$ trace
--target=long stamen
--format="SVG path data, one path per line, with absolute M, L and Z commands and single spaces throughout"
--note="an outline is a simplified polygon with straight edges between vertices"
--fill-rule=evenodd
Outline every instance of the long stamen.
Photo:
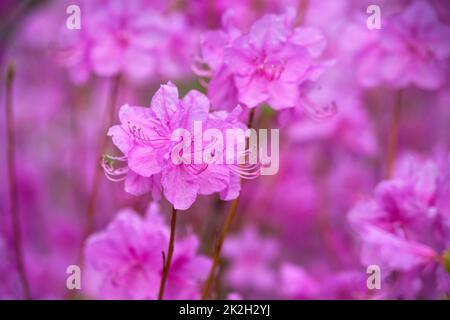
M 119 168 L 115 168 L 114 165 L 115 161 L 126 162 L 128 158 L 124 156 L 118 157 L 108 155 L 104 155 L 102 163 L 102 167 L 106 177 L 111 181 L 116 182 L 122 181 L 125 180 L 128 173 L 129 172 L 128 165 Z
M 311 117 L 315 120 L 322 121 L 328 119 L 336 114 L 338 109 L 337 105 L 335 101 L 333 101 L 328 105 L 323 106 L 319 106 L 307 98 L 303 96 L 303 105 L 304 109 L 310 117 Z
M 201 57 L 197 56 L 196 58 L 195 56 L 194 62 L 191 66 L 192 71 L 198 76 L 201 77 L 206 78 L 210 78 L 213 76 L 213 72 L 207 66 L 204 61 Z
M 130 133 L 135 141 L 141 143 L 141 144 L 150 146 L 153 148 L 161 148 L 164 144 L 165 142 L 169 141 L 169 138 L 165 136 L 160 132 L 155 129 L 156 130 L 154 130 L 157 135 L 157 137 L 150 137 L 149 135 L 145 134 L 143 129 L 140 127 L 128 121 L 128 128 Z M 162 143 L 160 144 L 157 143 Z

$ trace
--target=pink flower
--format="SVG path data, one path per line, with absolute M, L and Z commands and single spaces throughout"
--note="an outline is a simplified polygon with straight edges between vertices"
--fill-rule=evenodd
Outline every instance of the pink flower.
M 424 1 L 415 1 L 399 13 L 382 20 L 381 30 L 367 30 L 361 33 L 361 40 L 363 44 L 359 49 L 355 58 L 358 65 L 357 71 L 360 82 L 365 86 L 375 86 L 381 83 L 386 83 L 396 88 L 402 88 L 410 85 L 414 85 L 424 89 L 436 89 L 444 83 L 448 64 L 447 60 L 450 55 L 450 27 L 440 22 L 432 6 Z M 355 43 L 360 42 L 355 38 Z
M 449 213 L 442 201 L 447 197 L 449 179 L 448 170 L 448 161 L 445 169 L 430 161 L 424 162 L 412 157 L 408 157 L 401 161 L 394 179 L 381 182 L 375 189 L 374 198 L 361 202 L 349 214 L 350 221 L 362 239 L 361 261 L 364 265 L 379 265 L 387 278 L 392 273 L 397 272 L 396 280 L 392 284 L 392 296 L 415 297 L 422 295 L 438 297 L 440 293 L 433 289 L 429 290 L 424 284 L 429 283 L 440 283 L 438 270 L 443 268 L 441 255 L 448 249 L 450 244 L 449 229 Z M 416 285 L 405 280 L 403 285 L 398 284 L 403 281 L 401 277 L 416 278 Z M 431 272 L 431 277 L 426 274 Z
M 169 229 L 159 214 L 157 206 L 152 204 L 146 218 L 142 218 L 132 211 L 128 209 L 121 211 L 105 230 L 92 235 L 88 240 L 85 250 L 85 257 L 88 268 L 86 285 L 89 294 L 99 298 L 110 299 L 157 299 L 163 266 L 162 252 L 166 252 L 169 239 Z M 210 259 L 197 255 L 199 243 L 197 238 L 193 234 L 181 239 L 176 239 L 174 253 L 165 293 L 166 299 L 199 299 L 201 286 L 206 277 L 210 264 Z
M 150 108 L 123 105 L 119 113 L 121 124 L 110 128 L 108 133 L 117 147 L 123 152 L 124 157 L 112 158 L 128 162 L 127 167 L 114 171 L 107 165 L 107 173 L 114 175 L 126 175 L 126 187 L 130 193 L 140 194 L 162 187 L 165 197 L 174 205 L 175 209 L 186 210 L 192 205 L 198 195 L 209 195 L 216 192 L 221 192 L 221 199 L 230 200 L 238 196 L 240 188 L 239 178 L 232 169 L 234 165 L 215 163 L 193 163 L 195 154 L 182 155 L 180 163 L 175 163 L 172 158 L 172 154 L 176 147 L 182 142 L 187 145 L 192 144 L 187 141 L 172 141 L 172 134 L 179 129 L 187 130 L 191 135 L 191 139 L 195 138 L 194 122 L 202 123 L 202 131 L 211 128 L 223 131 L 228 128 L 246 128 L 235 119 L 236 114 L 223 113 L 219 114 L 209 114 L 210 104 L 208 98 L 199 92 L 194 90 L 189 92 L 181 101 L 178 96 L 178 89 L 171 83 L 162 86 L 152 99 Z M 205 152 L 206 148 L 200 151 Z
M 241 35 L 227 19 L 224 30 L 206 34 L 202 42 L 202 54 L 203 62 L 209 65 L 213 74 L 208 91 L 210 97 L 221 97 L 229 99 L 229 95 L 236 91 L 236 100 L 250 108 L 266 103 L 277 109 L 294 107 L 298 104 L 299 96 L 299 86 L 305 81 L 315 79 L 321 69 L 315 58 L 319 56 L 325 47 L 325 41 L 320 32 L 312 28 L 293 28 L 293 22 L 295 15 L 293 10 L 284 15 L 266 15 L 253 24 L 249 32 Z M 217 105 L 217 107 L 230 107 L 225 100 L 224 105 Z M 211 98 L 219 103 L 222 100 Z

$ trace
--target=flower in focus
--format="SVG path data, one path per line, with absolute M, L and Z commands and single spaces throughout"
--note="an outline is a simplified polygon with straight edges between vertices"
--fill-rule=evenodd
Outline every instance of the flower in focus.
M 156 204 L 151 204 L 146 217 L 142 218 L 136 213 L 129 209 L 122 210 L 105 230 L 92 235 L 88 240 L 85 250 L 85 257 L 88 269 L 86 277 L 90 280 L 86 282 L 88 294 L 98 298 L 109 299 L 157 299 L 163 267 L 163 259 L 161 253 L 167 250 L 169 239 L 169 229 L 163 221 Z M 172 261 L 165 294 L 167 299 L 199 299 L 201 286 L 206 277 L 210 264 L 210 259 L 197 255 L 199 243 L 197 238 L 193 235 L 189 235 L 182 239 L 176 239 L 174 255 Z
M 441 293 L 448 292 L 450 281 L 449 275 L 445 274 L 443 256 L 450 247 L 450 219 L 448 205 L 449 185 L 450 179 L 448 161 L 443 168 L 431 161 L 421 161 L 413 157 L 407 157 L 399 164 L 396 176 L 391 180 L 381 182 L 376 188 L 373 198 L 362 202 L 352 209 L 349 215 L 350 222 L 362 239 L 361 258 L 363 265 L 379 265 L 390 286 L 389 297 L 416 298 L 423 296 L 433 296 L 437 299 Z
M 190 146 L 194 143 L 195 136 L 200 134 L 203 140 L 203 131 L 197 133 L 194 129 L 194 122 L 202 124 L 202 131 L 211 128 L 222 132 L 228 128 L 246 128 L 243 124 L 237 122 L 234 114 L 222 113 L 217 114 L 209 113 L 210 104 L 208 98 L 199 92 L 194 90 L 190 91 L 181 101 L 178 96 L 178 89 L 171 83 L 162 86 L 152 99 L 150 108 L 123 105 L 119 113 L 121 124 L 111 128 L 108 133 L 117 147 L 124 153 L 124 157 L 114 158 L 128 162 L 128 166 L 116 171 L 105 169 L 111 175 L 126 175 L 126 187 L 130 193 L 139 194 L 150 191 L 153 187 L 161 185 L 165 196 L 177 209 L 186 210 L 192 205 L 198 194 L 207 195 L 217 192 L 221 192 L 221 199 L 230 200 L 238 196 L 240 188 L 239 177 L 233 170 L 235 164 L 226 164 L 225 161 L 209 163 L 204 162 L 198 163 L 193 162 L 195 156 L 193 151 L 189 154 L 184 154 L 180 150 L 181 162 L 177 163 L 173 161 L 172 156 L 180 142 Z M 185 136 L 181 136 L 179 141 L 173 141 L 172 134 L 179 129 L 183 129 L 191 133 L 189 141 L 184 141 Z M 198 150 L 203 154 L 208 148 Z M 222 150 L 226 148 L 224 143 Z

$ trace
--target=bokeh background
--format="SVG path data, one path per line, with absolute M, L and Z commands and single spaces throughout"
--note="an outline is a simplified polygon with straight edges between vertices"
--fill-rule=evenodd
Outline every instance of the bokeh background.
M 450 85 L 448 78 L 450 3 L 444 0 L 422 1 L 433 14 L 425 10 L 408 25 L 401 16 L 416 1 L 402 0 L 379 1 L 321 0 L 243 0 L 141 1 L 146 10 L 133 10 L 138 1 L 24 1 L 0 0 L 0 67 L 1 71 L 0 156 L 0 299 L 23 299 L 27 297 L 17 267 L 15 253 L 17 235 L 12 227 L 8 179 L 5 104 L 5 76 L 8 66 L 14 63 L 13 104 L 16 173 L 23 260 L 31 299 L 148 299 L 157 288 L 127 269 L 127 278 L 107 289 L 102 284 L 108 276 L 98 270 L 88 270 L 91 258 L 83 256 L 87 238 L 102 233 L 123 212 L 140 218 L 157 210 L 165 229 L 170 223 L 170 206 L 164 198 L 155 202 L 151 195 L 133 196 L 124 191 L 123 182 L 111 182 L 102 174 L 99 179 L 92 229 L 87 227 L 94 177 L 99 166 L 99 147 L 106 132 L 103 120 L 113 106 L 114 123 L 118 123 L 117 110 L 123 104 L 147 106 L 160 84 L 171 81 L 177 85 L 182 96 L 192 89 L 208 92 L 203 80 L 195 74 L 192 67 L 201 51 L 200 38 L 205 31 L 223 28 L 222 17 L 232 11 L 238 29 L 245 33 L 256 20 L 269 13 L 282 14 L 290 7 L 295 8 L 304 26 L 319 28 L 327 40 L 322 58 L 331 64 L 309 96 L 319 105 L 336 105 L 337 113 L 319 120 L 298 108 L 276 111 L 266 104 L 256 109 L 255 128 L 280 128 L 280 169 L 278 174 L 243 182 L 238 212 L 224 246 L 221 268 L 214 288 L 213 299 L 439 299 L 449 297 L 450 243 L 449 175 L 450 113 Z M 210 257 L 229 205 L 213 195 L 199 197 L 192 207 L 178 215 L 177 237 L 196 237 L 196 255 Z M 136 39 L 149 47 L 145 57 L 123 54 L 119 66 L 87 66 L 85 56 L 93 42 L 123 36 L 120 31 L 132 33 L 147 23 L 152 26 Z M 432 70 L 415 68 L 415 61 L 397 73 L 412 75 L 410 79 L 440 78 L 428 86 L 425 81 L 401 79 L 388 73 L 410 57 L 401 52 L 392 60 L 387 49 L 397 48 L 407 36 L 407 32 L 386 43 L 381 32 L 389 32 L 388 18 L 400 22 L 394 28 L 412 28 L 409 52 L 422 49 L 423 59 L 432 59 Z M 198 298 L 205 273 L 186 289 L 182 281 L 171 298 Z M 69 291 L 66 286 L 68 265 L 81 264 L 82 290 Z M 381 7 L 382 30 L 368 30 L 366 9 L 371 3 Z M 68 30 L 66 7 L 77 3 L 81 9 L 81 30 Z M 367 286 L 367 265 L 380 265 L 382 289 L 370 290 Z M 387 180 L 389 140 L 397 132 L 398 142 L 391 177 Z M 118 72 L 121 76 L 117 99 L 111 107 L 111 95 Z M 401 111 L 395 132 L 392 125 L 400 94 Z M 106 55 L 118 55 L 114 46 L 105 45 Z M 108 140 L 105 152 L 113 154 L 119 153 Z M 437 35 L 431 41 L 426 35 Z M 112 3 L 122 9 L 111 8 Z

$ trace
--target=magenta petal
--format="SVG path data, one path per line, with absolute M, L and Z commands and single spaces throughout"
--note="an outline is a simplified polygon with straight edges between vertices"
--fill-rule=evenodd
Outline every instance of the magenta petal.
M 318 29 L 311 27 L 302 27 L 300 28 L 296 28 L 292 37 L 291 40 L 296 43 L 307 48 L 309 52 L 313 57 L 317 57 L 321 55 L 327 45 L 326 40 L 324 36 Z
M 291 83 L 278 81 L 274 81 L 269 84 L 269 88 L 270 98 L 268 102 L 274 109 L 280 109 L 294 107 L 299 104 L 299 89 L 297 83 Z
M 179 108 L 178 91 L 177 87 L 173 83 L 169 82 L 165 85 L 161 85 L 159 90 L 155 94 L 152 99 L 151 104 L 151 109 L 155 114 L 162 124 L 168 125 L 171 118 L 174 114 Z
M 228 168 L 224 165 L 219 165 L 211 164 L 213 165 L 208 165 L 207 169 L 202 172 L 202 173 L 198 175 L 198 179 L 197 179 L 199 186 L 199 194 L 209 195 L 215 192 L 219 192 L 225 189 L 229 183 L 230 177 L 230 173 Z
M 210 107 L 210 103 L 207 97 L 203 94 L 196 90 L 191 90 L 183 99 L 183 106 L 187 109 L 187 113 L 184 121 L 187 128 L 193 130 L 193 125 L 194 121 L 199 121 L 203 122 L 207 119 Z
M 369 265 L 375 264 L 384 265 L 394 269 L 407 271 L 418 266 L 432 262 L 436 255 L 436 253 L 429 247 L 417 242 L 403 239 L 376 227 L 367 227 L 361 234 L 365 242 L 362 252 L 362 259 L 364 264 Z
M 138 196 L 142 195 L 151 191 L 153 186 L 152 178 L 150 177 L 144 177 L 137 174 L 132 171 L 129 171 L 125 181 L 125 191 L 136 196 Z
M 149 147 L 145 147 L 135 146 L 129 153 L 128 157 L 128 161 L 130 169 L 140 175 L 145 177 L 149 177 L 152 175 L 160 172 L 161 168 L 157 160 L 157 154 L 154 149 Z
M 170 165 L 164 170 L 161 182 L 164 190 L 164 194 L 168 201 L 172 203 L 175 209 L 183 210 L 187 210 L 194 202 L 196 198 L 199 187 L 194 178 L 190 174 L 186 172 L 183 166 L 176 166 Z
M 119 150 L 125 154 L 128 154 L 129 150 L 133 147 L 133 144 L 130 135 L 125 131 L 121 125 L 115 125 L 109 129 L 107 134 L 112 137 L 112 140 L 114 144 Z
M 269 98 L 269 94 L 267 90 L 268 85 L 268 81 L 262 77 L 258 76 L 254 76 L 250 77 L 235 77 L 236 84 L 239 89 L 239 101 L 245 104 L 250 108 L 254 107 L 264 102 Z
M 227 186 L 220 194 L 220 199 L 225 201 L 229 201 L 235 199 L 239 196 L 241 188 L 241 179 L 238 175 L 232 174 L 230 174 L 230 178 L 229 182 Z
M 287 36 L 289 32 L 286 23 L 284 16 L 266 15 L 255 23 L 252 27 L 249 36 L 249 42 L 258 50 L 269 49 L 273 49 L 279 46 L 287 40 Z

